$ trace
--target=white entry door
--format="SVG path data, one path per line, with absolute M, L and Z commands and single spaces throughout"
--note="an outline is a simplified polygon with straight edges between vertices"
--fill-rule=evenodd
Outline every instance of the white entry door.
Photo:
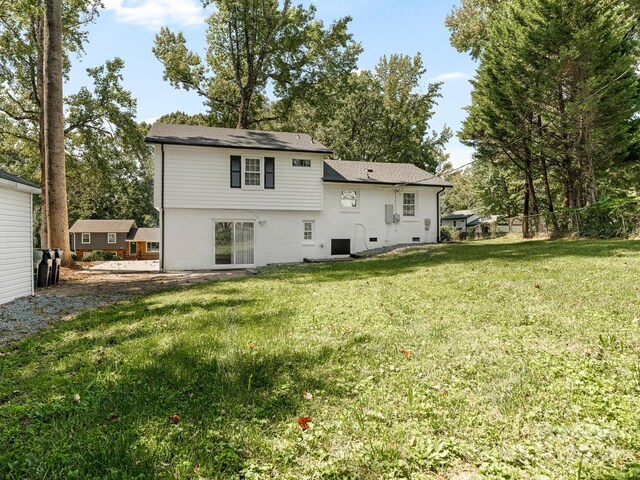
M 246 221 L 214 221 L 214 262 L 216 266 L 231 266 L 244 267 L 255 265 L 254 254 L 254 237 L 255 223 Z

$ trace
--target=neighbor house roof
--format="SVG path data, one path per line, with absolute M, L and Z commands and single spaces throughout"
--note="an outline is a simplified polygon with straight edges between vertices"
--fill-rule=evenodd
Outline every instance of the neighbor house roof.
M 30 188 L 32 193 L 40 193 L 40 189 L 38 185 L 11 174 L 3 170 L 0 170 L 0 179 L 9 182 L 16 184 L 22 185 Z M 33 191 L 34 188 L 37 192 Z
M 114 220 L 80 219 L 75 222 L 68 232 L 73 233 L 127 233 L 136 225 L 134 220 Z
M 324 160 L 323 181 L 328 182 L 365 183 L 371 184 L 412 185 L 448 187 L 452 187 L 450 183 L 435 175 L 425 171 L 412 164 L 402 163 L 390 163 L 335 160 Z
M 441 220 L 459 220 L 468 218 L 475 215 L 474 214 L 473 212 L 468 210 L 463 210 L 461 211 L 456 211 L 452 213 L 442 217 Z
M 467 226 L 472 227 L 470 226 L 475 226 L 481 224 L 490 224 L 494 223 L 498 220 L 498 216 L 496 215 L 492 215 L 486 218 L 478 218 L 471 221 L 467 223 Z
M 127 241 L 144 242 L 160 242 L 160 228 L 133 228 L 129 233 L 127 237 Z
M 234 148 L 315 153 L 332 154 L 331 150 L 307 134 L 283 132 L 275 132 L 194 126 L 155 123 L 144 140 L 149 143 L 220 147 L 225 148 Z

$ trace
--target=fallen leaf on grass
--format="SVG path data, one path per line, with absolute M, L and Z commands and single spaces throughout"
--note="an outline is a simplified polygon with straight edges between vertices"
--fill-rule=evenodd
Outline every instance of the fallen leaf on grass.
M 403 347 L 400 351 L 402 352 L 405 357 L 405 358 L 409 359 L 410 357 L 410 351 L 408 349 L 404 348 Z
M 106 419 L 107 421 L 111 423 L 115 423 L 119 422 L 120 418 L 120 417 L 116 415 L 112 415 Z
M 302 430 L 307 430 L 308 428 L 308 423 L 312 423 L 313 422 L 312 418 L 307 416 L 308 417 L 299 417 L 298 420 L 298 424 Z
M 73 395 L 73 400 L 74 402 L 79 403 L 81 399 L 80 395 L 76 393 L 76 394 Z
M 541 285 L 537 283 L 536 285 L 535 283 L 535 288 L 538 289 L 542 288 L 539 286 Z
M 307 400 L 311 400 L 313 397 L 313 396 L 310 392 L 304 391 L 303 390 L 303 395 L 302 393 L 303 398 Z
M 4 357 L 6 354 L 4 352 L 0 352 L 0 357 Z
M 179 423 L 180 419 L 180 416 L 176 414 L 169 417 L 169 419 L 170 423 L 175 424 Z

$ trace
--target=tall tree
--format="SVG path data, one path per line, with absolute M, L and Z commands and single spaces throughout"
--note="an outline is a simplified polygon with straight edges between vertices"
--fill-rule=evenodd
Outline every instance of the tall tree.
M 207 44 L 208 48 L 205 60 L 187 48 L 184 35 L 163 27 L 156 37 L 153 51 L 164 67 L 164 76 L 174 87 L 195 91 L 204 98 L 211 119 L 219 126 L 242 128 L 255 127 L 266 121 L 284 117 L 295 101 L 326 80 L 354 69 L 356 60 L 361 50 L 347 30 L 350 17 L 340 18 L 327 29 L 315 16 L 315 7 L 292 6 L 290 0 L 284 0 L 281 7 L 279 0 L 203 0 L 203 5 L 214 4 L 217 10 L 208 18 Z M 271 87 L 281 107 L 278 111 L 267 112 L 267 87 Z
M 64 138 L 63 83 L 62 0 L 45 0 L 45 7 L 43 41 L 43 76 L 44 80 L 43 97 L 44 127 L 45 134 L 44 157 L 48 195 L 48 236 L 46 246 L 53 246 L 64 249 L 63 266 L 72 264 L 69 235 Z
M 410 162 L 434 172 L 439 163 L 445 160 L 444 146 L 451 136 L 450 130 L 446 127 L 440 132 L 431 131 L 429 126 L 440 91 L 441 83 L 428 84 L 423 91 L 421 85 L 425 70 L 420 53 L 413 57 L 405 55 L 394 54 L 388 57 L 383 56 L 374 71 L 365 70 L 352 72 L 344 78 L 324 85 L 317 96 L 309 95 L 304 102 L 300 102 L 285 122 L 274 125 L 277 129 L 304 131 L 313 135 L 332 148 L 336 157 L 348 160 L 365 160 L 383 162 Z
M 625 163 L 637 142 L 638 82 L 634 67 L 638 60 L 638 48 L 632 17 L 624 2 L 612 6 L 604 0 L 510 0 L 493 9 L 480 40 L 479 67 L 473 83 L 472 104 L 461 134 L 463 139 L 475 148 L 478 161 L 514 166 L 521 171 L 524 214 L 536 214 L 543 204 L 558 230 L 554 212 L 556 202 L 568 207 L 580 207 L 597 200 L 600 185 L 612 185 L 624 177 Z M 563 195 L 558 199 L 558 183 Z

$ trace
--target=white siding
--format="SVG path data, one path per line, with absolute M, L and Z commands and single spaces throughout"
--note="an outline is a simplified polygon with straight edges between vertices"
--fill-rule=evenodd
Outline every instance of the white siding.
M 33 294 L 32 277 L 32 232 L 31 197 L 30 193 L 14 190 L 0 185 L 0 305 L 21 296 Z
M 421 243 L 437 243 L 436 193 L 441 189 L 428 187 L 411 188 L 405 187 L 404 192 L 417 192 L 416 218 L 402 218 L 400 222 L 389 225 L 385 224 L 385 204 L 395 205 L 395 211 L 402 214 L 402 188 L 398 191 L 392 186 L 371 186 L 355 184 L 325 184 L 322 210 L 290 211 L 253 209 L 239 210 L 226 209 L 168 208 L 165 213 L 164 265 L 165 270 L 193 270 L 214 268 L 213 251 L 213 221 L 221 220 L 255 221 L 255 252 L 256 266 L 272 263 L 301 262 L 303 258 L 330 258 L 331 239 L 350 239 L 352 253 L 380 247 L 412 242 L 414 237 L 418 237 Z M 360 208 L 355 212 L 346 212 L 340 208 L 340 197 L 342 190 L 359 190 Z M 315 240 L 310 243 L 303 240 L 303 220 L 314 221 Z M 430 229 L 425 229 L 425 218 L 431 218 Z M 377 237 L 378 241 L 374 243 L 369 242 L 370 237 Z
M 202 147 L 164 145 L 165 190 L 164 199 L 165 208 L 245 209 L 258 210 L 302 210 L 309 211 L 322 209 L 322 193 L 323 156 L 318 154 L 296 153 Z M 231 155 L 267 157 L 275 158 L 275 189 L 253 188 L 230 188 L 230 159 Z M 156 207 L 160 209 L 161 171 L 161 147 L 156 145 L 154 162 L 155 172 L 155 188 L 154 199 Z M 311 159 L 311 167 L 292 167 L 292 158 Z M 261 175 L 264 180 L 264 165 Z

